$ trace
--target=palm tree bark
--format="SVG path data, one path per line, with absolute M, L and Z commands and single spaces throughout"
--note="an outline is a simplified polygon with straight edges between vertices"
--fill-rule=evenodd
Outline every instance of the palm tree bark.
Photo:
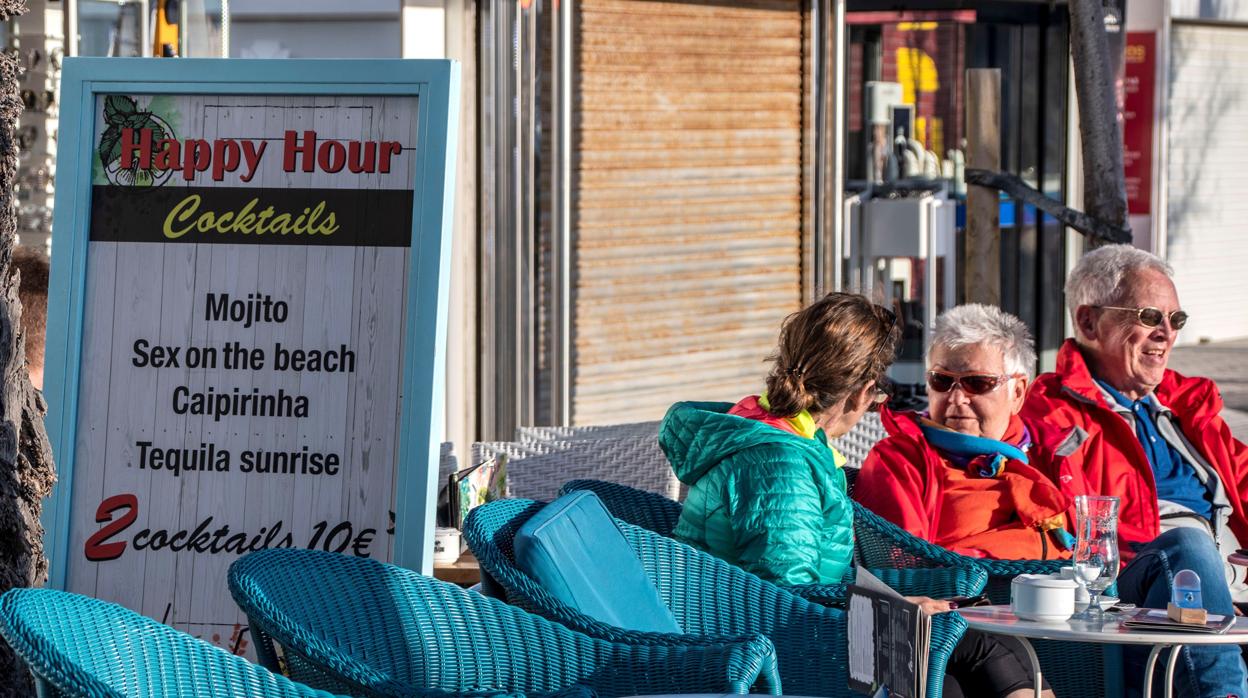
M 1128 223 L 1122 136 L 1117 117 L 1115 62 L 1105 28 L 1105 13 L 1100 0 L 1071 0 L 1069 4 L 1071 51 L 1080 122 L 1084 185 L 1084 211 L 1103 225 L 1124 230 Z M 1101 241 L 1090 238 L 1093 245 Z
M 43 553 L 43 531 L 40 521 L 43 499 L 50 493 L 55 480 L 55 468 L 44 424 L 45 405 L 41 394 L 32 387 L 26 369 L 17 278 L 9 267 L 16 242 L 16 203 L 13 195 L 18 166 L 18 153 L 15 134 L 22 107 L 17 59 L 8 53 L 0 54 L 0 593 L 11 588 L 42 585 L 47 577 L 47 561 Z M 0 696 L 28 696 L 33 694 L 28 672 L 4 642 L 0 642 Z M 0 0 L 0 19 L 11 19 L 26 12 L 25 0 Z

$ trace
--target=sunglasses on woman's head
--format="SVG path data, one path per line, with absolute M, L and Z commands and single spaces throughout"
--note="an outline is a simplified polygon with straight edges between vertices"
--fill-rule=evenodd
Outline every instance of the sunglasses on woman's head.
M 1185 311 L 1179 310 L 1173 311 L 1167 315 L 1164 311 L 1154 307 L 1147 307 L 1137 308 L 1110 306 L 1093 306 L 1102 309 L 1115 310 L 1136 313 L 1138 324 L 1150 328 L 1159 327 L 1168 316 L 1170 327 L 1177 331 L 1183 328 L 1190 316 Z
M 949 392 L 959 385 L 968 395 L 983 395 L 995 390 L 1011 377 L 1007 375 L 991 375 L 987 374 L 957 375 L 934 370 L 927 373 L 927 383 L 930 389 L 939 393 Z
M 891 397 L 891 393 L 887 385 L 877 384 L 871 397 L 871 402 L 868 404 L 867 411 L 872 412 L 878 412 L 882 407 Z

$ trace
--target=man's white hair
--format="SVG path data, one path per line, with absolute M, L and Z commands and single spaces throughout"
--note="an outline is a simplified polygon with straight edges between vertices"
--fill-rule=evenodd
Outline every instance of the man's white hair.
M 1174 270 L 1166 261 L 1148 252 L 1126 244 L 1102 246 L 1085 254 L 1078 262 L 1067 279 L 1064 290 L 1072 321 L 1077 329 L 1076 309 L 1081 306 L 1111 306 L 1120 304 L 1127 290 L 1123 285 L 1125 278 L 1133 272 L 1146 269 L 1156 270 L 1173 279 Z
M 1021 374 L 1031 377 L 1036 363 L 1033 339 L 1028 328 L 1019 318 L 996 307 L 982 304 L 964 304 L 947 310 L 936 319 L 932 348 L 941 347 L 954 350 L 969 345 L 985 344 L 1002 351 L 1005 373 L 1010 375 Z

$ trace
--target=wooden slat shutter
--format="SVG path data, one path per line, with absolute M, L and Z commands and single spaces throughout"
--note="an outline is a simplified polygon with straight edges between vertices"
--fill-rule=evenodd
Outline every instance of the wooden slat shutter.
M 580 0 L 576 3 L 572 167 L 573 308 L 572 409 L 574 423 L 586 424 L 658 419 L 675 400 L 733 400 L 760 389 L 782 317 L 799 308 L 801 292 L 803 14 L 797 0 L 756 0 L 744 2 L 656 2 L 633 0 Z

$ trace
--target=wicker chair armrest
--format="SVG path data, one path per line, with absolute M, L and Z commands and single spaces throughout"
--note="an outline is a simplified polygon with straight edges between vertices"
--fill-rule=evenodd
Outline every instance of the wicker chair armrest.
M 874 575 L 903 595 L 912 596 L 928 596 L 934 598 L 946 598 L 956 596 L 974 596 L 983 590 L 989 578 L 988 572 L 981 568 L 922 568 L 900 569 L 886 568 L 868 570 Z
M 1003 576 L 1011 578 L 1020 574 L 1056 574 L 1061 567 L 1070 565 L 1069 561 L 1057 560 L 979 560 L 979 564 L 993 577 Z
M 899 593 L 908 596 L 928 596 L 934 598 L 945 598 L 955 596 L 972 596 L 982 591 L 988 580 L 988 573 L 982 569 L 936 568 L 912 568 L 908 569 L 881 568 L 868 570 L 875 576 Z M 789 591 L 813 603 L 840 608 L 844 607 L 848 588 L 853 581 L 834 584 L 809 584 L 786 587 Z
M 854 522 L 856 535 L 867 534 L 912 557 L 923 561 L 925 567 L 940 567 L 973 568 L 977 566 L 977 560 L 953 552 L 919 538 L 854 501 Z M 865 560 L 866 564 L 872 564 L 872 560 Z
M 410 688 L 406 693 L 402 694 L 403 698 L 597 698 L 598 694 L 591 688 L 581 685 L 573 685 L 553 692 L 538 693 L 534 692 L 519 692 L 499 690 L 495 691 L 490 690 L 459 692 L 434 689 L 421 689 L 414 692 Z
M 728 641 L 678 645 L 674 644 L 644 646 L 616 643 L 621 662 L 604 667 L 595 675 L 594 687 L 601 692 L 622 695 L 705 693 L 711 690 L 733 693 L 762 693 L 780 696 L 781 688 L 776 650 L 771 640 L 761 635 Z
M 836 583 L 834 584 L 805 584 L 786 587 L 792 593 L 810 602 L 831 607 L 844 608 L 849 583 Z

